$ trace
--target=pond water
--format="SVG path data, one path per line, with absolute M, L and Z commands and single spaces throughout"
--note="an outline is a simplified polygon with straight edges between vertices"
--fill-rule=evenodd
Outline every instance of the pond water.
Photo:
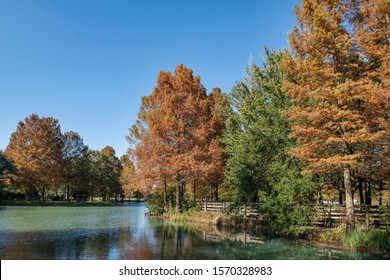
M 12 206 L 0 207 L 0 259 L 41 259 L 45 260 L 108 259 L 120 260 L 133 259 L 143 260 L 154 259 L 160 260 L 165 259 L 173 260 L 178 259 L 265 259 L 269 260 L 288 259 L 376 259 L 380 257 L 367 253 L 362 253 L 322 247 L 300 245 L 293 241 L 279 238 L 269 238 L 241 233 L 222 232 L 215 229 L 211 232 L 201 232 L 184 225 L 172 224 L 144 216 L 146 203 L 129 203 L 121 206 L 93 207 L 64 207 L 60 206 L 52 207 L 38 207 Z

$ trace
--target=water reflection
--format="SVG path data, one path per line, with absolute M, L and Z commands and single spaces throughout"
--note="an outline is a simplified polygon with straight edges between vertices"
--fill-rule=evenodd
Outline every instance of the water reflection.
M 144 260 L 155 259 L 168 259 L 172 260 L 181 259 L 367 259 L 378 258 L 373 255 L 321 247 L 303 246 L 285 239 L 270 239 L 248 233 L 233 233 L 227 230 L 213 229 L 207 232 L 201 232 L 189 227 L 178 224 L 173 224 L 149 218 L 144 215 L 144 204 L 132 204 L 122 207 L 8 207 L 0 212 L 0 259 L 138 259 Z

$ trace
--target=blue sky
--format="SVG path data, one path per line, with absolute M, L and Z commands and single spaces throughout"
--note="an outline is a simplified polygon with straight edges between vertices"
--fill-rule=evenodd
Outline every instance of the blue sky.
M 260 63 L 264 43 L 270 48 L 281 49 L 288 46 L 287 35 L 295 23 L 294 6 L 299 1 L 283 0 L 266 1 L 260 0 L 188 0 L 145 1 L 56 0 L 0 0 L 0 149 L 6 149 L 11 133 L 15 131 L 18 122 L 33 113 L 58 118 L 62 132 L 77 131 L 91 149 L 101 149 L 107 145 L 113 146 L 119 156 L 125 153 L 128 145 L 125 139 L 129 127 L 135 122 L 142 96 L 150 94 L 156 83 L 156 78 L 159 70 L 172 71 L 180 62 L 192 69 L 209 92 L 213 87 L 220 87 L 225 93 L 229 93 L 236 81 L 242 80 L 244 69 L 251 62 Z

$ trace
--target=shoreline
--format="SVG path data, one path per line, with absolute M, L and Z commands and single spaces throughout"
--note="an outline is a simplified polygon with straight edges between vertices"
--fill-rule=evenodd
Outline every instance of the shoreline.
M 271 237 L 271 236 L 291 239 L 299 244 L 310 246 L 314 246 L 327 247 L 336 249 L 370 253 L 386 259 L 390 259 L 390 252 L 369 247 L 359 248 L 352 248 L 354 247 L 344 245 L 341 239 L 341 234 L 340 229 L 334 228 L 308 228 L 304 230 L 303 234 L 296 236 L 276 234 L 271 233 L 269 230 L 262 229 L 261 227 L 257 227 L 253 228 L 248 228 L 247 231 L 254 234 L 261 234 L 267 237 Z M 243 231 L 245 230 L 244 225 L 240 223 L 236 224 L 237 220 L 224 214 L 201 211 L 189 211 L 178 215 L 172 214 L 173 215 L 166 214 L 158 217 L 154 216 L 153 218 L 161 219 L 171 222 L 181 222 L 187 224 L 200 231 L 209 231 L 218 232 L 217 228 L 232 230 Z M 329 241 L 323 239 L 327 237 L 331 237 Z M 386 228 L 381 230 L 387 231 L 390 229 Z

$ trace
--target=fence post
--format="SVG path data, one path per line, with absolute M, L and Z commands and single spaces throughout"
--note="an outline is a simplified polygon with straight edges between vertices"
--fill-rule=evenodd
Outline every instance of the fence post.
M 327 216 L 328 221 L 326 222 L 327 226 L 328 227 L 332 227 L 332 213 L 331 204 L 328 204 L 328 216 L 327 214 L 328 218 Z
M 247 211 L 246 202 L 244 205 L 244 229 L 246 229 L 246 223 L 247 215 Z

